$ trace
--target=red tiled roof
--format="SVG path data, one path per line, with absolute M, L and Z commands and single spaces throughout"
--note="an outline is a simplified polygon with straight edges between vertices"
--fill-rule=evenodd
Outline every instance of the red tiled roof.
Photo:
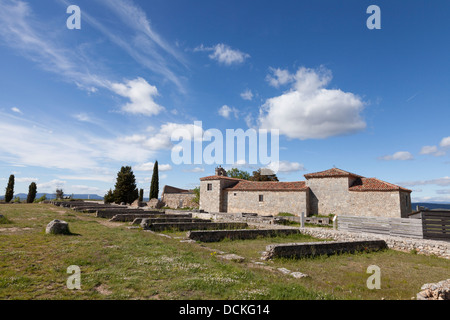
M 242 180 L 234 186 L 229 188 L 223 189 L 229 191 L 306 191 L 309 190 L 304 181 L 294 182 L 266 182 L 252 181 Z
M 244 181 L 241 179 L 228 177 L 224 176 L 219 176 L 215 175 L 213 176 L 209 176 L 201 178 L 200 177 L 200 181 L 217 180 L 223 179 L 227 180 L 238 181 Z
M 332 169 L 314 173 L 306 174 L 304 176 L 306 179 L 315 178 L 339 177 L 346 177 L 350 176 L 360 178 L 362 178 L 362 176 L 355 174 L 336 168 L 332 168 Z
M 358 178 L 349 189 L 351 191 L 358 191 L 362 192 L 367 191 L 398 191 L 413 192 L 410 190 L 393 184 L 374 178 Z

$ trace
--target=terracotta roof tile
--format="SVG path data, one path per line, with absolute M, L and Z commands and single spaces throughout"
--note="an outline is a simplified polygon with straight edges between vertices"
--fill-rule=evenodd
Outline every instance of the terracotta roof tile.
M 242 180 L 234 186 L 224 190 L 231 191 L 306 191 L 309 190 L 304 181 L 292 182 L 266 182 L 252 181 Z
M 358 178 L 349 189 L 351 191 L 399 191 L 412 192 L 411 190 L 392 184 L 375 178 Z
M 245 180 L 234 178 L 223 176 L 219 176 L 215 175 L 213 176 L 209 176 L 201 178 L 200 177 L 200 181 L 217 180 L 223 179 L 228 180 L 239 181 L 243 181 Z
M 336 168 L 333 168 L 331 169 L 315 173 L 305 174 L 304 176 L 306 179 L 315 178 L 339 177 L 346 177 L 351 176 L 359 178 L 362 178 L 362 176 L 352 173 Z

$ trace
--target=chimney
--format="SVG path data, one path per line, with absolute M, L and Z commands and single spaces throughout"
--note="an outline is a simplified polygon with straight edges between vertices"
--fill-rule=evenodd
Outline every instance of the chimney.
M 225 176 L 226 178 L 227 174 L 225 169 L 224 169 L 220 166 L 218 167 L 216 167 L 215 170 L 215 175 L 218 176 Z

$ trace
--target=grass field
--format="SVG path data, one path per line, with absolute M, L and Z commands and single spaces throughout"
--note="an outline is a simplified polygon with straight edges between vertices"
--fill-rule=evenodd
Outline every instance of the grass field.
M 80 213 L 46 204 L 13 204 L 0 206 L 0 214 L 6 217 L 0 221 L 0 299 L 203 299 L 383 299 L 412 299 L 424 283 L 436 282 L 449 278 L 450 260 L 387 250 L 380 252 L 296 260 L 277 259 L 263 266 L 250 263 L 258 260 L 266 245 L 273 243 L 318 241 L 312 237 L 301 235 L 241 241 L 224 241 L 217 243 L 181 243 L 179 239 L 164 237 L 141 230 L 129 230 L 126 223 L 114 223 L 95 217 L 91 214 Z M 45 235 L 45 227 L 53 218 L 68 221 L 73 235 L 68 236 Z M 381 290 L 369 290 L 366 286 L 366 281 L 369 276 L 366 272 L 368 265 L 378 265 L 381 269 Z M 65 286 L 68 278 L 67 267 L 77 265 L 81 270 L 81 290 L 70 290 Z M 242 263 L 221 261 L 214 252 L 219 250 L 244 256 L 247 260 Z M 283 274 L 275 269 L 282 267 L 308 274 L 309 278 L 297 279 Z M 166 235 L 181 237 L 186 234 L 165 232 Z

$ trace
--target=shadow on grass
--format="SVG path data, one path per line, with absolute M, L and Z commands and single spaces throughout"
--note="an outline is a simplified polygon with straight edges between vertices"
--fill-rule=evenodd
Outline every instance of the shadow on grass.
M 2 216 L 0 219 L 0 225 L 4 225 L 13 224 L 13 221 L 9 220 L 6 216 Z

